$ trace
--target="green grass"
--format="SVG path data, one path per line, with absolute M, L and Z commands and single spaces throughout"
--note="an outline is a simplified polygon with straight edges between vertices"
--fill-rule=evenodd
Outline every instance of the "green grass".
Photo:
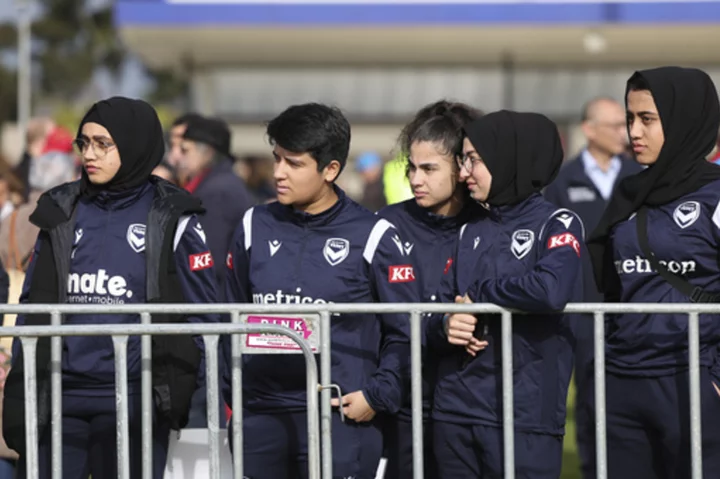
M 560 479 L 581 479 L 580 462 L 577 452 L 575 432 L 574 403 L 575 393 L 574 380 L 571 382 L 568 396 L 567 409 L 566 430 L 563 447 L 563 465 Z

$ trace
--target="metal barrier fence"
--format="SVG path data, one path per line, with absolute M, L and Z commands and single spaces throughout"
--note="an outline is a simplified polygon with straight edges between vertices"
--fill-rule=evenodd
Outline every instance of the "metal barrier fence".
M 220 304 L 204 305 L 179 304 L 109 305 L 1 305 L 0 313 L 19 314 L 51 314 L 51 326 L 1 327 L 0 336 L 20 337 L 25 361 L 26 422 L 28 479 L 38 479 L 38 437 L 35 356 L 38 336 L 51 336 L 51 406 L 52 478 L 60 479 L 62 468 L 61 440 L 62 436 L 61 369 L 62 336 L 112 336 L 115 354 L 116 381 L 118 470 L 120 479 L 129 479 L 128 391 L 127 384 L 127 345 L 129 336 L 141 335 L 142 400 L 142 479 L 152 479 L 152 414 L 151 335 L 202 335 L 205 344 L 210 462 L 210 478 L 220 479 L 218 405 L 219 399 L 218 372 L 218 353 L 219 335 L 232 334 L 232 366 L 233 412 L 242 411 L 241 364 L 242 349 L 239 335 L 262 333 L 287 336 L 297 345 L 306 362 L 309 479 L 332 479 L 330 318 L 332 313 L 409 313 L 411 325 L 411 382 L 414 479 L 423 479 L 423 441 L 421 361 L 422 317 L 423 313 L 493 313 L 501 315 L 503 434 L 505 479 L 514 479 L 514 448 L 512 333 L 512 314 L 521 314 L 488 304 L 444 304 L 440 303 L 394 304 L 305 304 L 289 305 Z M 588 303 L 567 305 L 566 313 L 594 314 L 594 334 L 597 479 L 607 479 L 605 376 L 604 357 L 605 314 L 622 313 L 688 314 L 688 325 L 692 479 L 702 479 L 699 337 L 699 314 L 720 314 L 720 305 L 704 304 L 629 304 Z M 241 324 L 242 314 L 267 315 L 319 314 L 319 320 L 312 334 L 319 335 L 320 383 L 313 352 L 307 340 L 284 326 L 269 324 Z M 141 314 L 141 325 L 61 325 L 62 314 Z M 196 324 L 151 324 L 151 315 L 164 313 L 201 314 L 231 314 L 231 323 Z M 242 451 L 242 414 L 232 415 L 234 451 Z M 233 478 L 243 478 L 243 453 L 233 455 Z M 320 391 L 320 416 L 318 421 L 318 391 Z

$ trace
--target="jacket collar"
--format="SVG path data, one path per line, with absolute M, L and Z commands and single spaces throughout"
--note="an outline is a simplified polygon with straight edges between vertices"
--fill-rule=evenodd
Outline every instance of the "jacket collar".
M 501 222 L 507 222 L 531 213 L 536 207 L 544 201 L 540 193 L 535 193 L 519 203 L 513 205 L 491 206 L 489 211 L 492 217 Z
M 407 200 L 406 205 L 406 209 L 413 219 L 424 224 L 434 230 L 451 230 L 459 228 L 473 218 L 486 214 L 484 208 L 468 197 L 461 211 L 456 216 L 445 216 L 436 214 L 431 212 L 427 209 L 419 206 L 414 199 Z
M 285 217 L 294 223 L 307 227 L 313 227 L 322 226 L 331 223 L 345 207 L 349 204 L 350 200 L 342 189 L 335 185 L 332 185 L 338 197 L 338 199 L 331 207 L 324 211 L 316 214 L 311 214 L 297 210 L 290 206 L 282 206 Z
M 102 191 L 92 197 L 88 201 L 102 209 L 107 210 L 119 210 L 127 208 L 134 204 L 152 188 L 150 181 L 144 184 L 134 188 L 118 192 Z

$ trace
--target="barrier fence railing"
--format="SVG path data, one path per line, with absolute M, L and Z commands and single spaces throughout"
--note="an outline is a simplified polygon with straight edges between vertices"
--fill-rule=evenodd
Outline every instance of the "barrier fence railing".
M 26 425 L 28 479 L 38 479 L 38 446 L 36 376 L 36 352 L 38 337 L 51 337 L 51 402 L 52 478 L 61 479 L 62 466 L 61 441 L 62 436 L 61 367 L 62 336 L 111 336 L 114 344 L 116 376 L 115 387 L 118 419 L 117 440 L 119 478 L 129 479 L 128 391 L 127 378 L 127 345 L 129 336 L 141 336 L 142 400 L 142 479 L 152 479 L 152 408 L 151 335 L 201 335 L 205 344 L 210 462 L 210 478 L 220 479 L 218 406 L 219 400 L 218 369 L 218 345 L 220 335 L 231 335 L 232 360 L 231 369 L 233 396 L 233 449 L 239 453 L 233 454 L 233 478 L 243 478 L 242 417 L 242 374 L 241 359 L 243 350 L 253 352 L 250 341 L 242 342 L 240 336 L 264 335 L 284 336 L 297 345 L 294 349 L 283 344 L 270 347 L 304 355 L 306 367 L 309 479 L 332 479 L 330 320 L 334 313 L 410 313 L 411 383 L 414 479 L 423 479 L 423 441 L 421 351 L 423 314 L 464 313 L 493 313 L 501 315 L 503 434 L 505 479 L 514 479 L 514 449 L 512 334 L 512 314 L 523 314 L 488 304 L 397 303 L 391 304 L 294 304 L 272 305 L 238 304 L 52 305 L 0 305 L 0 313 L 19 314 L 51 314 L 51 326 L 1 327 L 0 336 L 20 338 L 25 359 Z M 606 409 L 605 378 L 604 358 L 605 315 L 617 313 L 688 314 L 691 448 L 691 479 L 702 479 L 699 314 L 720 314 L 720 304 L 631 304 L 585 303 L 568 305 L 565 312 L 593 315 L 594 333 L 597 479 L 607 479 Z M 141 324 L 61 325 L 63 314 L 140 314 Z M 187 315 L 219 314 L 230 315 L 231 323 L 193 323 L 151 324 L 153 314 L 181 313 Z M 318 315 L 317 322 L 310 316 L 301 317 L 302 337 L 274 316 Z M 314 356 L 318 351 L 320 355 L 320 383 Z M 318 417 L 318 391 L 320 391 L 320 417 Z M 247 321 L 251 314 L 259 321 Z

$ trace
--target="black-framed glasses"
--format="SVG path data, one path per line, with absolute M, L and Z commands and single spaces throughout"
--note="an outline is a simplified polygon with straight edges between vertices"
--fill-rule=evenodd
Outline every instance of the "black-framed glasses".
M 465 154 L 463 155 L 457 155 L 456 158 L 457 163 L 460 169 L 465 169 L 469 174 L 473 170 L 476 164 L 483 161 L 481 158 L 471 156 L 471 154 Z
M 93 152 L 97 159 L 101 159 L 105 157 L 109 151 L 110 151 L 117 146 L 115 144 L 108 140 L 100 138 L 94 138 L 90 139 L 82 137 L 74 139 L 73 143 L 73 148 L 78 155 L 82 156 L 87 152 L 88 148 L 92 147 Z

